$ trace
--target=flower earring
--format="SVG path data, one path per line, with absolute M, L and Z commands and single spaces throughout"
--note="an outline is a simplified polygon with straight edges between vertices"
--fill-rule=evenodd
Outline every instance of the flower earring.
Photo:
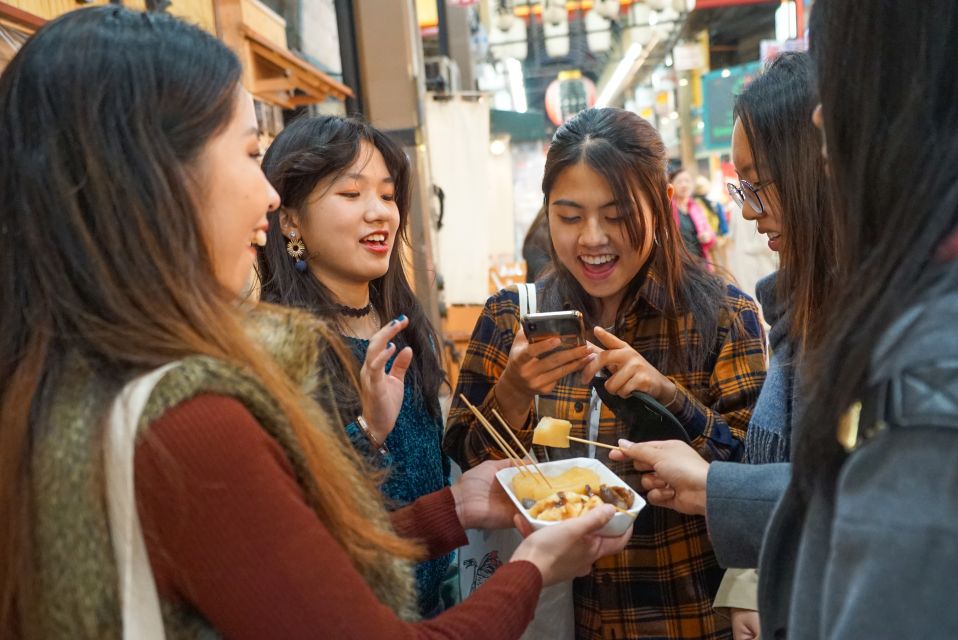
M 289 232 L 289 239 L 287 243 L 287 252 L 295 261 L 295 268 L 300 272 L 305 272 L 307 269 L 307 264 L 304 259 L 306 256 L 306 249 L 305 245 L 298 235 L 296 230 Z

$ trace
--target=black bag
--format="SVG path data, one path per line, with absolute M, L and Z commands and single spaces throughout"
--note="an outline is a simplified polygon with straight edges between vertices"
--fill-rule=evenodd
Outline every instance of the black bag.
M 691 440 L 681 422 L 663 405 L 646 393 L 635 391 L 627 398 L 622 398 L 607 391 L 604 385 L 607 375 L 601 372 L 592 379 L 591 384 L 601 400 L 616 416 L 628 426 L 628 439 L 633 442 L 639 442 L 665 440 L 680 440 L 690 444 Z

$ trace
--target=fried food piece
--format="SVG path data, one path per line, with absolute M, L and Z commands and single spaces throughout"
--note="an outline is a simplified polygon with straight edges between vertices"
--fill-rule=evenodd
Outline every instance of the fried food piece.
M 632 507 L 634 500 L 634 495 L 630 490 L 624 487 L 614 486 L 610 487 L 604 484 L 600 486 L 598 497 L 605 503 L 610 504 L 621 510 L 627 510 Z
M 631 491 L 624 487 L 600 485 L 597 493 L 593 491 L 590 485 L 586 484 L 581 492 L 565 491 L 559 491 L 533 503 L 531 500 L 523 500 L 522 504 L 533 518 L 546 521 L 558 521 L 576 517 L 603 504 L 610 504 L 622 511 L 626 511 L 633 505 L 634 497 Z
M 546 521 L 560 521 L 578 516 L 603 504 L 602 500 L 596 495 L 589 496 L 579 493 L 560 491 L 537 502 L 528 512 L 535 518 Z

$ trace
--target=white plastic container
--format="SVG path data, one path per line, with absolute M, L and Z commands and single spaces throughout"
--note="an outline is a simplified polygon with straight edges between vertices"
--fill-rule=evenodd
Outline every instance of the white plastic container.
M 602 484 L 627 488 L 633 495 L 633 505 L 627 512 L 617 511 L 613 517 L 598 533 L 604 536 L 613 537 L 623 535 L 646 504 L 645 500 L 601 462 L 590 458 L 574 458 L 565 460 L 543 463 L 539 463 L 539 467 L 546 477 L 557 476 L 575 467 L 590 469 L 597 474 Z M 521 502 L 513 493 L 511 484 L 514 477 L 521 472 L 515 466 L 498 471 L 496 476 L 506 493 L 521 513 L 535 530 L 557 524 L 561 521 L 544 521 L 531 517 L 527 509 L 522 506 Z M 534 468 L 530 465 L 528 469 L 534 473 Z

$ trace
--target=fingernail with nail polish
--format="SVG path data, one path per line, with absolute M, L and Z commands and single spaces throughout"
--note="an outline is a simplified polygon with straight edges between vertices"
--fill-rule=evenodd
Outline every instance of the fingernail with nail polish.
M 405 315 L 406 314 L 400 314 L 397 319 L 397 321 L 401 322 L 407 319 Z
M 393 342 L 389 342 L 387 347 L 390 351 L 391 350 L 395 348 L 395 344 Z

